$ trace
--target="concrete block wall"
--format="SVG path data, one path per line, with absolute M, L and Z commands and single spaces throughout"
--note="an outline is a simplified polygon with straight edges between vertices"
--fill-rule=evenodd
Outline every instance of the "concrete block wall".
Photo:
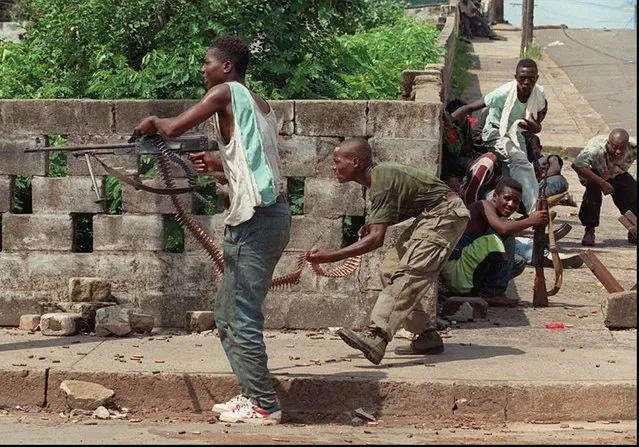
M 168 218 L 174 212 L 170 199 L 122 185 L 123 214 L 109 216 L 96 202 L 84 160 L 68 155 L 68 176 L 48 177 L 48 155 L 41 153 L 24 154 L 22 150 L 49 135 L 67 135 L 70 145 L 125 141 L 138 122 L 149 114 L 172 116 L 185 110 L 196 101 L 0 100 L 0 203 L 2 244 L 0 250 L 0 325 L 18 325 L 20 313 L 38 313 L 40 301 L 68 301 L 68 285 L 70 277 L 102 277 L 112 282 L 112 294 L 121 301 L 135 304 L 155 317 L 157 326 L 184 326 L 186 311 L 211 310 L 219 282 L 212 270 L 212 263 L 187 231 L 183 253 L 169 253 L 164 249 Z M 335 145 L 346 138 L 358 136 L 369 139 L 377 161 L 392 161 L 421 166 L 437 175 L 440 166 L 441 138 L 440 131 L 441 103 L 421 103 L 406 101 L 271 101 L 279 120 L 279 146 L 284 176 L 304 181 L 304 215 L 294 216 L 291 240 L 274 274 L 279 275 L 294 271 L 299 254 L 316 247 L 337 248 L 342 245 L 343 216 L 366 216 L 366 191 L 358 185 L 336 183 L 332 171 L 332 152 Z M 267 327 L 312 328 L 343 325 L 358 328 L 368 324 L 367 318 L 381 286 L 377 270 L 384 249 L 364 257 L 360 270 L 350 277 L 338 280 L 318 277 L 306 268 L 298 285 L 270 293 L 265 306 Z M 14 214 L 12 206 L 16 176 L 32 175 L 32 214 Z M 74 244 L 76 215 L 80 213 L 91 215 L 93 238 L 92 252 L 77 252 Z M 221 247 L 224 212 L 213 216 L 194 216 Z M 139 174 L 137 156 L 102 156 L 106 163 L 130 175 Z M 103 185 L 107 174 L 94 164 L 98 182 Z M 210 125 L 206 122 L 194 131 L 210 135 Z M 189 195 L 181 197 L 191 212 L 194 208 Z M 145 178 L 142 182 L 157 186 L 159 179 Z M 184 179 L 177 179 L 177 186 L 184 185 Z

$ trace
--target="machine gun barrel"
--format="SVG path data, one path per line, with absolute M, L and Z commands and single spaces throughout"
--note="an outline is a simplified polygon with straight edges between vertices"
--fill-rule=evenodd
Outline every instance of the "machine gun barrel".
M 149 141 L 143 139 L 129 143 L 119 143 L 99 144 L 50 147 L 38 146 L 24 149 L 24 153 L 43 152 L 50 152 L 59 151 L 72 152 L 74 156 L 82 156 L 86 153 L 99 154 L 106 154 L 127 153 L 131 152 L 139 154 L 158 154 L 159 152 L 156 146 Z M 184 153 L 217 150 L 218 148 L 217 142 L 209 142 L 208 138 L 202 135 L 190 135 L 170 139 L 166 139 L 167 144 L 172 151 L 180 153 Z

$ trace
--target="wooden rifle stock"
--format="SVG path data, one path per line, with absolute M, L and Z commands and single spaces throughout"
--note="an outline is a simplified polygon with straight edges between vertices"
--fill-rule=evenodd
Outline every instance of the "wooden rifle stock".
M 548 298 L 548 294 L 545 281 L 544 270 L 545 231 L 546 225 L 538 225 L 534 227 L 532 260 L 535 267 L 535 275 L 533 291 L 533 307 L 546 307 L 549 305 Z M 536 205 L 536 211 L 548 210 L 548 203 L 545 191 L 545 185 L 547 177 L 548 165 L 545 165 L 544 174 L 542 182 L 540 182 L 539 195 Z

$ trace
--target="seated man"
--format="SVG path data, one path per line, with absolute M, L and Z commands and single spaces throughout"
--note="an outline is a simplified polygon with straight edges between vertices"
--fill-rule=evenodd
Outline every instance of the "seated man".
M 614 203 L 622 215 L 629 210 L 637 215 L 637 183 L 628 170 L 636 159 L 637 153 L 636 138 L 630 138 L 626 130 L 618 128 L 612 130 L 609 135 L 602 135 L 591 138 L 584 149 L 580 153 L 573 162 L 572 167 L 580 177 L 580 182 L 586 187 L 579 213 L 579 218 L 586 231 L 580 244 L 587 246 L 595 246 L 595 228 L 599 225 L 600 213 L 602 202 L 602 194 L 611 195 Z M 636 239 L 629 231 L 628 240 L 631 244 L 636 244 Z
M 466 116 L 461 124 L 453 122 L 450 118 L 450 114 L 460 107 L 467 105 L 465 101 L 458 99 L 452 99 L 446 106 L 444 113 L 442 143 L 443 147 L 442 158 L 442 167 L 443 171 L 453 173 L 460 178 L 464 175 L 468 166 L 480 153 L 476 151 L 472 141 L 471 130 L 473 128 L 475 120 L 471 115 Z
M 508 298 L 504 295 L 509 281 L 523 272 L 526 261 L 515 254 L 515 245 L 514 234 L 532 226 L 546 224 L 548 220 L 548 211 L 534 211 L 526 218 L 515 221 L 506 220 L 517 210 L 521 201 L 522 185 L 512 178 L 503 178 L 497 185 L 491 201 L 483 200 L 475 202 L 468 207 L 472 217 L 466 229 L 440 274 L 441 281 L 452 294 L 470 294 L 483 297 L 490 306 L 512 306 L 517 305 L 518 300 Z
M 560 173 L 563 166 L 563 159 L 557 154 L 542 155 L 542 151 L 543 147 L 538 136 L 524 131 L 524 137 L 526 141 L 526 145 L 530 150 L 529 157 L 533 158 L 532 162 L 537 162 L 539 169 L 537 173 L 537 177 L 540 182 L 543 180 L 543 172 L 548 164 L 548 169 L 545 189 L 545 193 L 547 197 L 555 196 L 560 194 L 567 193 L 569 187 L 567 179 Z
M 451 114 L 452 120 L 459 122 L 467 115 L 488 106 L 489 111 L 482 133 L 483 145 L 497 157 L 504 175 L 515 179 L 523 185 L 522 210 L 526 213 L 530 213 L 535 209 L 539 187 L 534 168 L 528 159 L 522 131 L 528 131 L 535 134 L 540 132 L 544 111 L 547 107 L 543 88 L 537 84 L 538 76 L 537 64 L 532 59 L 521 59 L 516 67 L 514 81 L 505 84 L 472 103 L 461 107 Z

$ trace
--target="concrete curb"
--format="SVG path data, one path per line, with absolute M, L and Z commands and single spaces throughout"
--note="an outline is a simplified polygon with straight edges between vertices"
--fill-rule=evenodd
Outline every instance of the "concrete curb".
M 345 377 L 277 377 L 277 391 L 284 409 L 286 422 L 305 423 L 349 423 L 354 410 L 361 407 L 380 418 L 433 420 L 444 421 L 468 421 L 498 423 L 510 422 L 636 419 L 636 383 L 628 381 L 612 383 L 521 383 L 497 381 L 491 382 L 427 381 L 409 383 L 404 381 Z M 157 412 L 207 414 L 214 403 L 222 401 L 238 392 L 232 375 L 185 373 L 105 373 L 60 371 L 48 372 L 29 370 L 17 371 L 1 370 L 0 402 L 6 405 L 43 406 L 46 391 L 46 409 L 56 413 L 67 409 L 64 396 L 59 387 L 63 380 L 74 379 L 99 383 L 115 391 L 114 401 L 118 406 L 134 409 L 138 418 L 142 414 L 153 414 Z

